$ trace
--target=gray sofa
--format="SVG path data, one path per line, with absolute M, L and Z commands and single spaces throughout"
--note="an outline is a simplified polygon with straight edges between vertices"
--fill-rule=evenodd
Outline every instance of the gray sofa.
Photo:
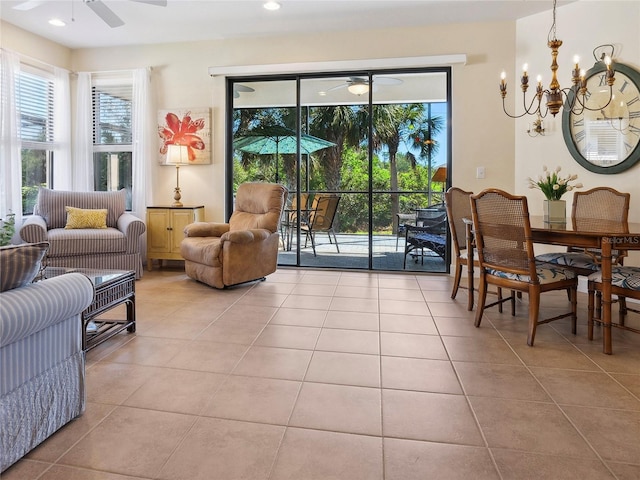
M 82 268 L 132 270 L 136 272 L 136 279 L 141 278 L 143 273 L 140 239 L 146 228 L 144 222 L 125 210 L 126 200 L 126 190 L 110 192 L 81 192 L 59 191 L 40 188 L 33 215 L 26 219 L 19 232 L 21 238 L 27 243 L 49 242 L 50 246 L 47 258 L 47 265 Z M 67 206 L 82 209 L 107 209 L 106 228 L 65 228 L 67 221 Z
M 39 266 L 27 277 L 23 277 L 16 282 L 8 282 L 17 271 L 16 262 L 4 256 L 5 250 L 0 257 L 2 291 L 0 295 L 0 472 L 6 469 L 68 422 L 83 413 L 85 404 L 85 388 L 84 381 L 85 361 L 82 349 L 81 312 L 88 307 L 93 298 L 94 291 L 92 282 L 85 276 L 79 273 L 71 273 L 30 284 L 33 273 L 39 271 Z M 40 258 L 44 255 L 46 247 L 45 243 Z M 25 263 L 23 255 L 18 263 Z M 27 246 L 26 250 L 33 250 L 32 246 Z M 15 253 L 24 246 L 18 246 Z

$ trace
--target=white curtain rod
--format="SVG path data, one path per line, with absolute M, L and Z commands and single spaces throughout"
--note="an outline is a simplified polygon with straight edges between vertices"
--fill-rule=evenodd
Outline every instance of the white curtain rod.
M 129 69 L 112 70 L 96 71 L 77 71 L 71 72 L 76 75 L 79 73 L 103 74 L 114 74 L 131 72 L 139 68 L 145 68 L 151 71 L 153 71 L 153 67 L 152 66 L 149 66 L 145 67 L 136 67 Z

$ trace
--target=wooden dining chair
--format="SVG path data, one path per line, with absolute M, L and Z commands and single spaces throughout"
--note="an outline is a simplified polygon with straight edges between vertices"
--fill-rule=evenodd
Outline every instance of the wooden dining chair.
M 511 301 L 511 314 L 515 316 L 515 292 L 528 293 L 528 331 L 527 344 L 533 347 L 537 325 L 569 317 L 572 323 L 572 332 L 576 334 L 577 288 L 577 276 L 573 271 L 541 262 L 536 262 L 533 245 L 527 200 L 526 196 L 515 196 L 499 189 L 488 189 L 470 197 L 475 237 L 480 267 L 479 296 L 474 326 L 479 327 L 486 309 L 506 301 Z M 541 294 L 551 290 L 570 290 L 571 304 L 571 311 L 546 319 L 539 320 Z M 486 305 L 488 285 L 511 290 L 511 296 Z
M 598 187 L 582 192 L 574 192 L 571 218 L 574 231 L 606 232 L 616 234 L 629 232 L 628 223 L 628 215 L 630 200 L 630 194 L 621 192 L 609 187 Z M 574 270 L 578 275 L 587 276 L 599 269 L 600 250 L 596 249 L 582 249 L 574 247 L 569 247 L 566 252 L 548 253 L 537 256 L 537 260 L 568 268 Z M 614 250 L 612 260 L 613 264 L 622 264 L 627 251 Z
M 468 258 L 467 243 L 467 227 L 463 220 L 471 218 L 471 209 L 470 196 L 474 193 L 457 187 L 451 187 L 445 194 L 445 203 L 447 214 L 449 227 L 453 249 L 455 266 L 454 281 L 450 298 L 455 299 L 460 285 L 463 267 L 468 268 L 470 259 Z M 469 291 L 469 301 L 468 310 L 472 310 L 473 306 L 473 291 Z M 480 267 L 477 258 L 473 260 L 476 267 Z M 466 288 L 472 287 L 473 283 L 471 280 Z
M 626 302 L 626 298 L 632 298 L 640 301 L 640 267 L 618 265 L 612 267 L 611 291 L 612 295 L 617 295 L 620 301 L 619 318 L 617 323 L 612 322 L 612 326 L 640 334 L 640 330 L 624 324 L 628 310 L 640 314 L 640 309 L 629 307 Z M 595 305 L 595 300 L 596 294 L 602 292 L 602 274 L 600 270 L 588 276 L 588 336 L 589 340 L 593 340 L 593 332 L 595 323 L 602 324 L 598 309 Z

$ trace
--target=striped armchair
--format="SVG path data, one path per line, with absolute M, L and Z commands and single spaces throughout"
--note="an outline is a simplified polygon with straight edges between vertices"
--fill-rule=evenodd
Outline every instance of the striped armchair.
M 82 349 L 81 312 L 92 303 L 94 291 L 92 282 L 85 276 L 79 273 L 70 273 L 4 291 L 0 295 L 0 472 L 3 471 L 70 421 L 83 413 L 85 406 L 85 387 L 84 383 L 85 359 Z M 5 259 L 2 263 L 3 274 L 17 267 Z
M 135 270 L 137 279 L 141 278 L 143 273 L 140 239 L 146 228 L 144 222 L 125 210 L 126 200 L 126 190 L 110 192 L 82 192 L 60 191 L 40 188 L 33 215 L 27 218 L 20 230 L 20 237 L 27 243 L 49 242 L 50 246 L 46 260 L 47 265 L 80 268 Z M 84 209 L 107 209 L 106 228 L 65 228 L 67 221 L 66 206 Z

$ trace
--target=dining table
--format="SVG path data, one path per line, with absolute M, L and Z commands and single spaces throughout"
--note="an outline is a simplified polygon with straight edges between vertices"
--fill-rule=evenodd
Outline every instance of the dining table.
M 598 227 L 601 231 L 592 231 L 575 228 L 571 222 L 563 223 L 552 223 L 544 221 L 543 216 L 529 216 L 533 243 L 542 244 L 593 249 L 600 249 L 599 261 L 602 274 L 602 300 L 601 321 L 603 329 L 603 353 L 612 355 L 612 296 L 611 289 L 612 267 L 612 250 L 640 250 L 640 223 L 628 222 L 628 233 L 613 233 L 619 231 L 619 224 L 612 222 L 610 230 L 607 227 L 606 222 L 600 222 Z M 465 218 L 467 245 L 467 253 L 470 259 L 474 257 L 473 223 L 471 219 Z M 469 294 L 473 298 L 474 281 L 473 262 L 468 262 L 468 282 Z M 473 309 L 473 299 L 471 298 L 468 304 L 468 310 Z

